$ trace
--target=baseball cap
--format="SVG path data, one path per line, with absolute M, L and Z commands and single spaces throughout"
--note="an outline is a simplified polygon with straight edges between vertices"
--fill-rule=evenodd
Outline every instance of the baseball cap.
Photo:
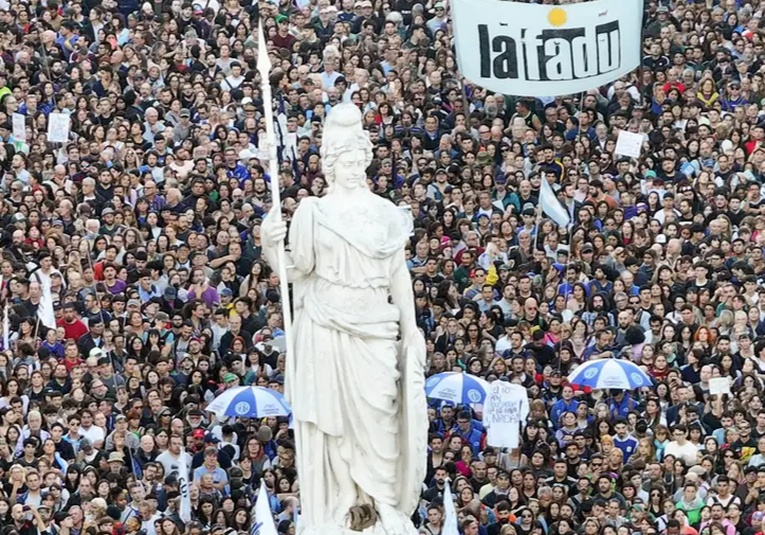
M 219 443 L 220 441 L 215 435 L 211 433 L 207 433 L 204 438 L 204 442 L 207 443 Z
M 192 438 L 197 439 L 201 439 L 205 438 L 205 431 L 202 429 L 195 429 L 192 433 Z

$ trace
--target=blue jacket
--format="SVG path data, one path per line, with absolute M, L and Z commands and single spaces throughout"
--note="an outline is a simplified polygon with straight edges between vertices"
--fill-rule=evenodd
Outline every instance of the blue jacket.
M 459 436 L 466 442 L 470 445 L 473 451 L 473 455 L 478 455 L 481 451 L 482 445 L 483 433 L 471 424 L 470 430 L 466 433 L 462 433 L 460 429 L 458 428 L 453 431 L 453 434 Z
M 629 393 L 625 393 L 621 403 L 612 398 L 609 401 L 609 408 L 610 412 L 613 417 L 622 417 L 626 418 L 629 412 L 638 408 L 638 404 Z
M 557 430 L 560 426 L 560 419 L 563 413 L 569 411 L 576 413 L 580 401 L 573 399 L 567 403 L 564 399 L 559 399 L 552 407 L 550 413 L 550 419 L 553 423 L 553 427 Z
M 251 177 L 250 173 L 247 168 L 239 164 L 235 164 L 237 165 L 232 169 L 228 167 L 226 169 L 226 174 L 228 178 L 236 178 L 240 183 L 241 186 L 244 181 Z

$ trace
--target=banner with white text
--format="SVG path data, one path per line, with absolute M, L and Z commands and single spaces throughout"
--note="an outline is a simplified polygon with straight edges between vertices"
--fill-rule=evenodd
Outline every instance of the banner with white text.
M 452 0 L 451 5 L 459 69 L 469 81 L 489 90 L 509 95 L 540 97 L 578 93 L 607 84 L 636 68 L 640 65 L 643 0 L 603 0 L 558 6 L 520 3 L 501 0 Z

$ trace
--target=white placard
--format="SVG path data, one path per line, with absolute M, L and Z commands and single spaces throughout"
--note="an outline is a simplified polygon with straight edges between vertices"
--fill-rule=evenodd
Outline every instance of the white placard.
M 65 143 L 69 141 L 69 136 L 71 120 L 69 114 L 53 112 L 48 116 L 48 129 L 47 134 L 49 142 L 61 143 Z
M 709 381 L 710 390 L 709 388 L 710 395 L 731 394 L 730 385 L 730 381 L 728 377 L 718 377 L 716 378 L 711 378 Z
M 540 97 L 578 93 L 607 84 L 637 68 L 640 63 L 643 0 L 604 0 L 556 6 L 494 0 L 452 0 L 451 5 L 459 69 L 468 80 L 487 89 L 506 94 Z
M 26 137 L 25 116 L 21 114 L 17 113 L 12 113 L 12 131 L 14 138 L 18 140 L 25 141 Z
M 633 158 L 639 158 L 641 153 L 643 140 L 644 139 L 642 135 L 623 130 L 621 130 L 618 135 L 615 151 L 616 154 L 626 156 Z
M 526 389 L 517 384 L 501 381 L 493 381 L 490 386 L 483 412 L 483 421 L 487 429 L 487 444 L 498 447 L 507 448 L 517 448 L 519 444 L 521 423 L 525 421 L 529 413 L 528 395 Z

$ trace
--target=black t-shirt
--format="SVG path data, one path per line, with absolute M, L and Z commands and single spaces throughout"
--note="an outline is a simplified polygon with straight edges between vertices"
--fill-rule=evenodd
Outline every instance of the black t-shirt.
M 738 457 L 741 458 L 744 456 L 746 460 L 757 452 L 757 441 L 751 434 L 747 440 L 743 440 L 740 438 L 731 445 L 731 450 L 737 453 Z
M 422 496 L 423 500 L 427 503 L 431 503 L 437 498 L 443 499 L 443 490 L 438 488 L 438 486 L 434 485 L 423 492 Z

